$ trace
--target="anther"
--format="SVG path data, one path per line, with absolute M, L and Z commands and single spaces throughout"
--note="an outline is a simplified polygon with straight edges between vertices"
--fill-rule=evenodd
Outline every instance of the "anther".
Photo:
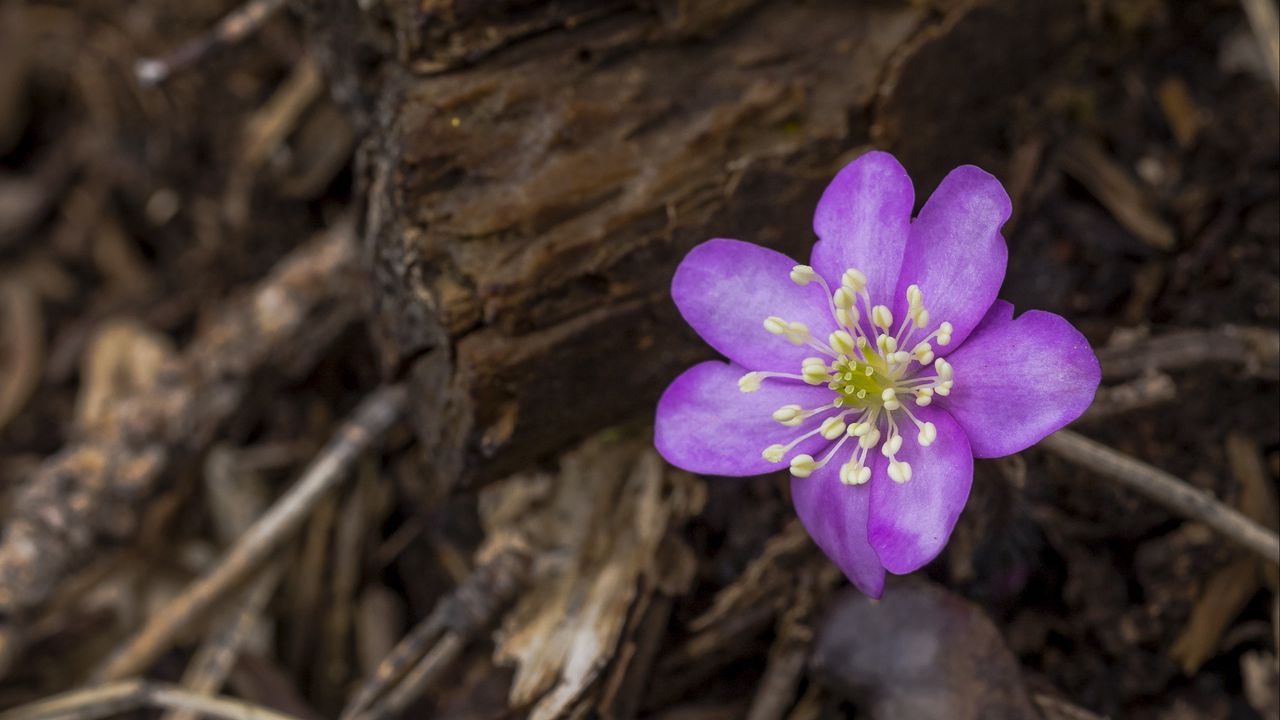
M 768 447 L 762 452 L 762 456 L 769 462 L 775 463 L 780 462 L 787 450 L 786 446 L 779 444 L 775 444 Z
M 836 307 L 840 309 L 849 310 L 854 309 L 856 302 L 856 294 L 846 286 L 842 286 L 833 293 L 833 301 Z
M 828 344 L 838 353 L 842 355 L 850 355 L 854 352 L 855 344 L 854 337 L 844 330 L 838 330 L 830 334 L 828 340 Z
M 778 409 L 773 412 L 772 417 L 774 420 L 785 425 L 797 424 L 801 420 L 802 406 L 795 404 L 789 404 Z
M 795 265 L 789 274 L 792 281 L 801 286 L 805 286 L 817 279 L 817 274 L 811 266 L 805 265 Z
M 800 478 L 805 478 L 809 476 L 817 466 L 817 463 L 812 456 L 805 454 L 799 454 L 792 458 L 790 462 L 790 471 L 793 476 Z
M 891 461 L 888 468 L 888 474 L 891 479 L 900 484 L 909 481 L 911 477 L 911 468 L 908 463 L 900 461 Z
M 917 439 L 920 446 L 924 447 L 928 447 L 936 440 L 937 434 L 936 426 L 931 422 L 925 422 L 920 428 L 919 434 Z
M 764 328 L 773 335 L 781 335 L 787 332 L 787 323 L 781 318 L 774 316 L 770 316 L 764 320 Z
M 884 305 L 878 305 L 873 308 L 871 317 L 874 325 L 884 330 L 888 330 L 893 325 L 893 318 L 892 313 L 888 307 Z
M 826 440 L 834 440 L 838 438 L 846 432 L 846 424 L 841 418 L 832 416 L 823 421 L 820 427 L 820 433 Z
M 860 271 L 852 268 L 845 271 L 842 277 L 842 285 L 849 288 L 855 293 L 859 293 L 865 290 L 867 286 L 867 277 Z
M 754 392 L 760 389 L 763 378 L 759 372 L 749 372 L 742 376 L 738 381 L 738 387 L 741 392 L 746 393 Z

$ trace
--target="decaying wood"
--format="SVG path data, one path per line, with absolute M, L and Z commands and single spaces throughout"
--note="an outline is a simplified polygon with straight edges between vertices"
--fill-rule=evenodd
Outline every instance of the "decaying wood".
M 22 645 L 22 631 L 31 614 L 49 598 L 59 581 L 108 541 L 127 538 L 134 532 L 143 500 L 154 491 L 170 461 L 207 444 L 218 425 L 238 407 L 254 376 L 266 366 L 283 373 L 302 371 L 358 312 L 354 297 L 356 256 L 350 226 L 344 222 L 289 256 L 252 292 L 237 298 L 203 329 L 181 356 L 159 368 L 153 388 L 116 401 L 107 416 L 60 452 L 47 459 L 18 490 L 0 542 L 0 670 L 5 667 Z
M 933 15 L 920 3 L 742 1 L 710 4 L 665 0 L 656 3 L 598 2 L 534 3 L 513 14 L 501 3 L 420 3 L 387 0 L 367 11 L 391 30 L 381 34 L 348 3 L 329 3 L 316 16 L 322 56 L 338 94 L 355 107 L 373 107 L 360 157 L 366 193 L 363 229 L 375 285 L 373 324 L 383 362 L 430 400 L 413 407 L 417 435 L 433 460 L 428 484 L 443 492 L 452 483 L 499 477 L 620 418 L 650 408 L 668 379 L 709 352 L 682 324 L 667 296 L 673 267 L 691 247 L 712 236 L 737 236 L 800 256 L 808 252 L 813 207 L 830 175 L 869 144 L 871 120 L 892 148 L 911 156 L 913 174 L 935 183 L 952 158 L 929 153 L 946 112 L 1004 122 L 1014 91 L 1035 79 L 1033 73 L 991 73 L 1012 85 L 967 94 L 972 82 L 950 83 L 951 93 L 923 92 L 963 67 L 1029 65 L 1051 58 L 1059 42 L 1030 37 L 1018 28 L 1057 20 L 1064 3 L 968 2 Z M 965 45 L 966 63 L 956 63 L 948 36 L 982 33 L 983 43 Z M 1002 153 L 976 140 L 962 160 L 1002 163 Z M 353 77 L 353 57 L 389 57 L 376 74 Z
M 492 543 L 503 545 L 517 541 L 537 550 L 541 562 L 536 563 L 529 591 L 522 595 L 498 632 L 495 660 L 517 666 L 509 697 L 511 707 L 529 708 L 529 718 L 546 720 L 566 716 L 605 680 L 605 670 L 613 661 L 628 662 L 619 653 L 628 619 L 641 617 L 655 594 L 674 596 L 688 591 L 696 564 L 690 549 L 672 532 L 700 510 L 706 496 L 700 480 L 664 465 L 645 438 L 615 439 L 597 436 L 563 459 L 557 477 L 519 475 L 485 490 L 481 514 Z

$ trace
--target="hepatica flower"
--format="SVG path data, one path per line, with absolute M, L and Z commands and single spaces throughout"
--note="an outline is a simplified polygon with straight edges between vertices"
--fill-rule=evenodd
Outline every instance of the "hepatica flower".
M 1015 318 L 1011 304 L 995 299 L 1006 270 L 1007 250 L 1000 228 L 1010 215 L 1010 199 L 996 178 L 972 165 L 956 168 L 942 182 L 913 221 L 914 189 L 904 169 L 891 155 L 873 151 L 841 170 L 820 199 L 813 223 L 818 240 L 807 266 L 759 245 L 717 238 L 692 249 L 675 273 L 671 295 L 687 322 L 730 362 L 710 361 L 691 367 L 667 388 L 658 406 L 654 443 L 669 463 L 696 473 L 745 477 L 789 467 L 795 510 L 813 539 L 861 590 L 878 598 L 886 572 L 907 573 L 924 566 L 942 550 L 967 499 L 972 481 L 974 457 L 998 457 L 1022 450 L 1078 417 L 1092 401 L 1100 378 L 1098 362 L 1084 337 L 1062 317 L 1033 309 Z

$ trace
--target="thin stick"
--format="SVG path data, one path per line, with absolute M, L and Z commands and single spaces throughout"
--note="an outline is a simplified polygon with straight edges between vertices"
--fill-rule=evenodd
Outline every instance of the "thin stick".
M 1280 21 L 1274 0 L 1241 0 L 1256 38 L 1263 53 L 1275 89 L 1280 93 Z
M 58 695 L 0 713 L 0 720 L 94 720 L 143 708 L 155 708 L 187 711 L 218 720 L 299 720 L 295 717 L 238 699 L 221 696 L 212 697 L 190 692 L 170 684 L 135 680 L 99 685 Z
M 1280 563 L 1280 537 L 1204 492 L 1196 489 L 1171 474 L 1068 430 L 1061 430 L 1041 440 L 1041 445 L 1065 458 L 1113 479 L 1159 503 L 1176 513 L 1202 522 L 1232 540 L 1275 563 Z
M 502 550 L 476 569 L 453 591 L 439 600 L 431 613 L 408 633 L 379 664 L 374 673 L 354 693 L 340 716 L 344 720 L 360 717 L 377 717 L 389 707 L 400 707 L 415 699 L 425 684 L 433 680 L 438 668 L 448 666 L 461 648 L 450 649 L 488 625 L 523 586 L 527 578 L 529 559 L 525 552 L 514 550 Z
M 348 420 L 342 425 L 295 485 L 268 510 L 238 541 L 209 574 L 195 581 L 157 613 L 130 641 L 111 656 L 99 675 L 101 680 L 116 680 L 142 672 L 164 652 L 181 629 L 197 621 L 229 591 L 266 560 L 298 530 L 316 504 L 344 478 L 353 463 L 373 440 L 381 436 L 398 418 L 405 404 L 407 393 L 403 386 L 385 386 L 366 397 Z
M 164 81 L 176 71 L 197 62 L 217 47 L 235 44 L 258 29 L 284 5 L 284 0 L 249 0 L 245 4 L 225 15 L 212 29 L 189 40 L 162 57 L 141 59 L 135 64 L 134 71 L 138 81 L 146 85 L 155 85 Z

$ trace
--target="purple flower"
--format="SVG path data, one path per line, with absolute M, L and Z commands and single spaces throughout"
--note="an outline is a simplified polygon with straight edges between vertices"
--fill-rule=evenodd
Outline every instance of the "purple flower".
M 708 361 L 690 368 L 670 385 L 659 402 L 655 433 L 656 448 L 672 464 L 695 473 L 750 476 L 789 466 L 795 509 L 813 539 L 859 588 L 873 597 L 882 595 L 885 571 L 908 574 L 933 560 L 944 546 L 970 493 L 974 457 L 997 457 L 1020 451 L 1077 418 L 1092 401 L 1100 378 L 1099 363 L 1084 337 L 1061 316 L 1034 310 L 1015 318 L 1011 304 L 995 299 L 1005 273 L 1008 249 L 999 230 L 1012 211 L 1008 196 L 995 177 L 973 166 L 958 167 L 945 178 L 913 222 L 914 187 L 902 166 L 889 154 L 872 151 L 844 168 L 823 193 L 813 226 L 819 239 L 806 266 L 772 250 L 735 240 L 713 239 L 694 248 L 676 270 L 671 295 L 687 322 L 730 362 Z

